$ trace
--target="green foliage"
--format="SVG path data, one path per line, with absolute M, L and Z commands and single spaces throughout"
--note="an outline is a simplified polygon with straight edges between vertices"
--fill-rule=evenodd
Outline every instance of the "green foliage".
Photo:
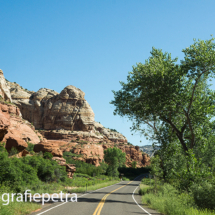
M 0 142 L 0 152 L 6 152 L 5 145 L 5 143 Z
M 52 160 L 53 156 L 50 152 L 45 152 L 43 156 L 44 159 L 47 159 Z
M 211 192 L 214 188 L 215 164 L 215 157 L 214 159 L 215 147 L 214 141 L 215 133 L 215 122 L 214 118 L 215 112 L 215 91 L 211 90 L 208 83 L 209 79 L 215 77 L 215 47 L 214 38 L 207 40 L 194 40 L 193 44 L 181 51 L 184 53 L 184 59 L 178 63 L 176 58 L 172 59 L 170 54 L 161 52 L 163 50 L 152 48 L 151 55 L 144 63 L 138 63 L 129 74 L 127 78 L 127 83 L 121 82 L 122 89 L 114 93 L 114 99 L 111 103 L 115 106 L 115 114 L 128 117 L 133 123 L 131 129 L 142 133 L 153 142 L 154 148 L 159 147 L 159 149 L 151 160 L 151 172 L 155 177 L 155 186 L 158 180 L 162 180 L 172 185 L 181 194 L 186 191 L 190 196 L 193 190 L 195 202 L 199 207 L 211 209 L 214 202 L 198 197 L 208 192 L 214 200 L 214 198 Z M 173 204 L 167 203 L 166 208 L 176 208 L 179 206 Z M 180 214 L 180 213 L 165 211 L 168 214 Z M 148 127 L 141 127 L 144 125 Z
M 9 153 L 9 156 L 12 156 L 18 154 L 18 150 L 14 147 L 12 147 Z
M 106 163 L 108 164 L 107 173 L 109 176 L 113 176 L 115 177 L 119 176 L 118 168 L 123 166 L 124 163 L 125 165 L 126 158 L 126 154 L 122 152 L 119 148 L 113 147 L 114 148 L 109 148 L 104 151 L 104 158 Z
M 118 172 L 119 170 L 120 174 L 123 174 L 123 176 L 130 179 L 131 180 L 132 180 L 138 176 L 142 175 L 143 174 L 149 173 L 150 169 L 149 167 L 136 168 L 135 170 L 135 168 L 127 167 L 123 166 L 123 167 L 118 168 Z
M 136 163 L 136 161 L 132 161 L 132 165 L 131 163 L 132 167 L 132 168 L 136 168 L 137 161 Z
M 200 184 L 194 184 L 191 188 L 194 198 L 196 205 L 197 205 L 201 208 L 206 208 L 215 210 L 215 186 L 214 182 L 213 184 L 206 181 L 205 181 Z
M 86 175 L 91 176 L 95 175 L 98 176 L 104 174 L 106 174 L 107 166 L 109 166 L 105 163 L 103 162 L 99 164 L 101 165 L 97 167 L 91 164 L 83 162 L 84 161 L 74 160 L 73 157 L 79 156 L 76 154 L 74 154 L 70 152 L 65 152 L 64 151 L 63 156 L 68 164 L 75 164 L 76 168 L 76 173 L 88 174 Z
M 109 128 L 110 130 L 114 132 L 119 132 L 115 129 Z
M 34 149 L 33 151 L 34 147 L 34 144 L 33 144 L 29 142 L 27 142 L 28 146 L 26 149 L 29 153 L 30 151 L 30 154 L 34 154 Z
M 158 187 L 160 188 L 155 191 L 155 187 L 143 186 L 140 187 L 140 191 L 139 193 L 144 196 L 142 196 L 142 202 L 145 203 L 149 204 L 153 209 L 157 209 L 160 213 L 167 214 L 172 215 L 170 214 L 179 215 L 214 215 L 215 213 L 215 212 L 212 211 L 207 209 L 201 210 L 200 211 L 198 207 L 195 203 L 192 193 L 182 192 L 180 192 L 174 187 L 169 184 L 165 184 L 163 186 Z M 203 200 L 204 196 L 200 196 L 204 202 L 206 200 Z M 145 179 L 143 183 L 145 184 Z M 213 201 L 212 199 L 211 202 Z
M 81 156 L 83 155 L 79 154 L 72 153 L 73 150 L 71 148 L 70 152 L 64 152 L 64 156 L 75 157 L 83 157 Z
M 215 47 L 214 38 L 211 39 L 204 41 L 203 40 L 195 41 L 193 45 L 183 50 L 185 56 L 181 63 L 177 64 L 177 58 L 172 59 L 170 54 L 161 52 L 162 50 L 153 48 L 151 52 L 151 56 L 146 60 L 144 64 L 140 63 L 133 67 L 133 71 L 129 73 L 126 84 L 121 81 L 122 89 L 117 92 L 113 91 L 115 99 L 111 102 L 116 108 L 114 113 L 122 116 L 126 116 L 133 121 L 133 126 L 131 130 L 140 131 L 148 137 L 161 143 L 167 138 L 174 142 L 176 139 L 186 153 L 189 149 L 193 149 L 199 139 L 201 139 L 201 133 L 205 131 L 203 125 L 210 122 L 215 113 L 214 98 L 215 92 L 210 90 L 207 81 L 210 77 L 214 77 L 215 69 Z M 148 125 L 149 131 L 142 128 L 142 124 Z
M 66 172 L 65 167 L 59 166 L 56 161 L 45 159 L 44 159 L 40 156 L 29 156 L 21 158 L 15 158 L 17 157 L 10 158 L 8 157 L 8 153 L 6 151 L 2 151 L 1 153 L 0 151 L 0 183 L 6 182 L 12 184 L 13 184 L 14 190 L 20 191 L 21 187 L 24 187 L 28 185 L 38 184 L 42 181 L 48 182 L 57 181 L 65 181 L 67 176 Z

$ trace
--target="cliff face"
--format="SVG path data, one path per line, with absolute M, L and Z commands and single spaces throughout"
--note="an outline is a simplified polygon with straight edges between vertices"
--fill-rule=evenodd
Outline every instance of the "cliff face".
M 19 108 L 11 102 L 10 87 L 7 83 L 4 77 L 2 70 L 0 70 L 0 142 L 5 143 L 5 147 L 9 153 L 13 146 L 18 152 L 17 157 L 21 157 L 25 156 L 30 153 L 26 149 L 28 146 L 27 142 L 34 144 L 39 150 L 44 152 L 47 151 L 51 152 L 55 156 L 59 156 L 52 159 L 57 161 L 59 165 L 66 167 L 67 175 L 71 179 L 76 169 L 74 165 L 70 164 L 66 164 L 65 159 L 61 158 L 62 156 L 62 152 L 57 145 L 47 144 L 43 144 L 41 148 L 41 140 L 47 142 L 45 138 L 41 137 L 43 136 L 37 132 L 32 124 L 26 120 L 23 119 Z M 21 92 L 23 89 L 19 85 L 14 83 L 13 85 L 20 88 Z M 23 99 L 27 99 L 26 98 L 22 92 L 19 97 L 23 96 Z M 30 94 L 28 90 L 25 95 Z
M 63 130 L 59 131 L 40 131 L 46 138 L 46 142 L 42 142 L 36 145 L 34 151 L 48 151 L 55 155 L 57 149 L 62 152 L 69 151 L 73 153 L 74 155 L 73 159 L 83 161 L 87 163 L 90 163 L 96 166 L 100 166 L 100 162 L 104 161 L 104 150 L 111 147 L 119 147 L 122 151 L 126 153 L 126 166 L 131 167 L 133 161 L 136 161 L 137 167 L 142 167 L 146 166 L 150 164 L 150 159 L 146 154 L 141 152 L 137 146 L 127 145 L 127 140 L 125 143 L 125 139 L 122 139 L 122 134 L 118 133 L 119 137 L 116 137 L 116 134 L 110 134 L 110 139 L 100 133 L 96 132 L 97 133 L 82 131 L 75 131 L 72 132 L 70 131 Z M 40 149 L 36 148 L 40 146 Z M 113 137 L 115 138 L 113 142 Z
M 12 100 L 20 109 L 22 113 L 23 118 L 34 124 L 36 129 L 43 129 L 50 130 L 61 129 L 70 130 L 89 131 L 94 129 L 94 115 L 93 111 L 87 101 L 84 99 L 85 93 L 79 89 L 71 85 L 66 87 L 62 90 L 60 94 L 54 91 L 49 89 L 43 88 L 36 92 L 31 92 L 25 90 L 19 86 L 9 82 L 10 89 Z
M 35 145 L 34 149 L 35 153 L 40 151 L 52 153 L 55 157 L 62 158 L 62 153 L 65 151 L 71 151 L 72 153 L 78 155 L 73 157 L 74 159 L 79 160 L 96 165 L 97 167 L 104 159 L 104 150 L 110 147 L 117 147 L 126 153 L 126 165 L 131 166 L 133 161 L 137 161 L 137 167 L 142 167 L 148 165 L 149 161 L 148 157 L 139 150 L 140 147 L 128 146 L 126 137 L 116 131 L 106 128 L 102 125 L 94 121 L 94 113 L 90 106 L 84 97 L 85 93 L 79 89 L 71 85 L 68 86 L 63 89 L 60 94 L 50 89 L 43 88 L 36 92 L 26 90 L 17 84 L 15 83 L 7 82 L 10 90 L 12 101 L 14 103 L 19 107 L 23 117 L 34 125 L 36 129 L 39 129 L 41 134 L 46 139 Z
M 26 142 L 32 142 L 30 143 L 36 144 L 40 142 L 40 140 L 38 136 L 35 132 L 34 126 L 32 125 L 27 121 L 23 119 L 20 111 L 18 107 L 11 103 L 11 98 L 10 91 L 3 74 L 2 70 L 0 70 L 0 96 L 1 94 L 0 101 L 0 142 L 4 142 L 5 143 L 5 147 L 9 152 L 13 146 L 14 147 L 18 150 L 20 156 L 24 154 L 24 149 L 28 146 Z
M 4 77 L 3 72 L 0 68 L 0 95 L 3 100 L 7 101 L 12 102 L 12 101 L 9 88 Z

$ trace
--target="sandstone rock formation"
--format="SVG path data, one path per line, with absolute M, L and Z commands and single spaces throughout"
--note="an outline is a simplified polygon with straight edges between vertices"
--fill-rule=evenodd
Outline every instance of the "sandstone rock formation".
M 10 88 L 7 83 L 4 77 L 2 70 L 0 70 L 0 96 L 1 94 L 0 101 L 0 142 L 4 142 L 6 144 L 5 146 L 8 151 L 10 151 L 12 147 L 16 148 L 20 154 L 23 154 L 19 152 L 21 152 L 28 146 L 27 143 L 28 142 L 35 144 L 39 143 L 40 141 L 39 137 L 35 134 L 34 126 L 32 125 L 27 121 L 23 119 L 20 111 L 19 108 L 12 104 L 11 101 Z
M 13 86 L 9 82 L 12 100 L 20 109 L 23 115 L 23 118 L 33 123 L 36 129 L 40 129 L 53 130 L 58 129 L 88 131 L 93 130 L 94 126 L 94 115 L 93 111 L 87 101 L 84 99 L 85 93 L 79 89 L 71 85 L 68 86 L 63 89 L 60 94 L 54 91 L 49 89 L 43 88 L 38 91 L 34 93 L 27 92 L 19 86 Z
M 12 101 L 9 88 L 4 77 L 3 72 L 0 68 L 0 96 L 1 96 L 3 100 L 7 101 L 12 102 Z
M 94 122 L 94 126 L 95 128 L 102 136 L 107 137 L 107 139 L 111 140 L 111 141 L 119 143 L 123 143 L 127 144 L 127 138 L 120 133 L 112 130 L 108 128 L 106 128 L 101 124 L 97 122 Z
M 69 151 L 78 156 L 73 155 L 73 159 L 83 161 L 87 163 L 90 163 L 94 165 L 99 166 L 104 159 L 104 150 L 110 147 L 119 147 L 122 151 L 126 153 L 126 166 L 131 167 L 133 161 L 137 161 L 137 167 L 143 167 L 150 164 L 150 158 L 144 153 L 140 151 L 138 146 L 128 145 L 119 139 L 115 139 L 115 141 L 108 139 L 105 135 L 103 136 L 99 133 L 97 134 L 92 132 L 76 131 L 73 132 L 64 130 L 60 130 L 56 131 L 40 131 L 47 139 L 47 145 L 54 145 L 53 150 L 59 148 L 62 152 Z M 51 152 L 51 150 L 48 151 Z
M 25 119 L 32 123 L 36 128 L 40 130 L 42 141 L 34 147 L 34 152 L 39 152 L 39 151 L 52 153 L 55 157 L 62 158 L 63 152 L 66 151 L 70 151 L 75 154 L 74 159 L 97 165 L 104 160 L 104 150 L 110 147 L 117 147 L 126 153 L 126 165 L 131 166 L 133 161 L 137 161 L 137 167 L 141 167 L 149 164 L 149 160 L 147 156 L 140 151 L 138 147 L 128 146 L 126 137 L 113 129 L 106 128 L 102 125 L 94 121 L 94 113 L 90 106 L 84 98 L 85 93 L 79 89 L 71 85 L 68 86 L 63 89 L 60 94 L 51 89 L 42 88 L 36 92 L 30 91 L 24 89 L 16 83 L 6 82 L 10 90 L 12 101 L 19 107 L 23 117 Z M 0 132 L 0 136 L 5 135 L 4 133 L 7 129 L 7 123 L 5 123 Z M 5 121 L 3 117 L 1 121 Z
M 36 133 L 35 134 L 34 128 L 30 123 L 25 120 L 24 121 L 20 115 L 20 113 L 19 108 L 11 104 L 5 104 L 2 100 L 0 103 L 0 142 L 2 142 L 6 143 L 5 147 L 9 152 L 13 146 L 14 147 L 20 152 L 22 151 L 28 146 L 26 142 L 30 142 L 34 144 L 36 144 L 40 142 L 40 140 Z
M 25 156 L 30 153 L 26 149 L 28 146 L 27 142 L 31 142 L 31 143 L 35 144 L 35 151 L 40 151 L 44 152 L 46 151 L 50 152 L 55 156 L 60 156 L 53 158 L 62 166 L 66 166 L 67 176 L 71 179 L 76 169 L 74 164 L 66 164 L 65 159 L 61 158 L 62 156 L 62 152 L 56 144 L 52 143 L 47 143 L 46 139 L 42 137 L 42 135 L 37 133 L 33 125 L 27 121 L 23 119 L 19 108 L 11 103 L 11 97 L 9 87 L 12 93 L 16 95 L 16 99 L 26 104 L 30 97 L 33 92 L 25 90 L 16 83 L 9 83 L 11 82 L 6 83 L 2 70 L 0 70 L 0 142 L 5 143 L 5 147 L 9 153 L 11 151 L 12 147 L 16 148 L 18 151 L 17 157 L 21 157 Z M 37 99 L 40 99 L 40 93 L 37 94 Z M 49 91 L 45 96 L 48 98 Z M 41 97 L 43 98 L 43 94 Z
M 85 161 L 86 163 L 90 163 L 96 166 L 99 166 L 100 164 L 104 159 L 104 151 L 102 145 L 86 143 L 87 142 L 82 142 L 72 149 L 72 152 L 75 154 L 82 155 L 80 159 L 80 157 L 74 157 L 74 159 L 79 160 Z
M 62 157 L 63 155 L 61 150 L 60 150 L 58 145 L 54 143 L 46 142 L 41 142 L 39 143 L 34 146 L 34 151 L 36 152 L 40 152 L 41 150 L 44 154 L 44 152 L 49 152 L 54 156 L 58 157 Z
M 67 175 L 68 177 L 72 179 L 73 177 L 73 175 L 76 170 L 76 168 L 74 164 L 67 164 L 65 159 L 64 158 L 56 157 L 51 158 L 56 161 L 57 161 L 60 166 L 64 166 L 66 167 Z

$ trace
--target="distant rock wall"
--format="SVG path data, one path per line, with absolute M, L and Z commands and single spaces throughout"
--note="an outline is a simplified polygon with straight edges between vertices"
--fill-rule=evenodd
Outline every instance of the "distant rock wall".
M 36 129 L 43 129 L 50 130 L 61 129 L 70 130 L 89 131 L 94 129 L 94 114 L 92 109 L 86 100 L 84 99 L 85 93 L 79 89 L 71 85 L 68 86 L 63 89 L 60 94 L 54 91 L 49 89 L 43 88 L 38 91 L 34 93 L 30 93 L 19 86 L 13 84 L 9 82 L 10 89 L 12 100 L 20 109 L 22 113 L 23 118 L 33 123 Z

